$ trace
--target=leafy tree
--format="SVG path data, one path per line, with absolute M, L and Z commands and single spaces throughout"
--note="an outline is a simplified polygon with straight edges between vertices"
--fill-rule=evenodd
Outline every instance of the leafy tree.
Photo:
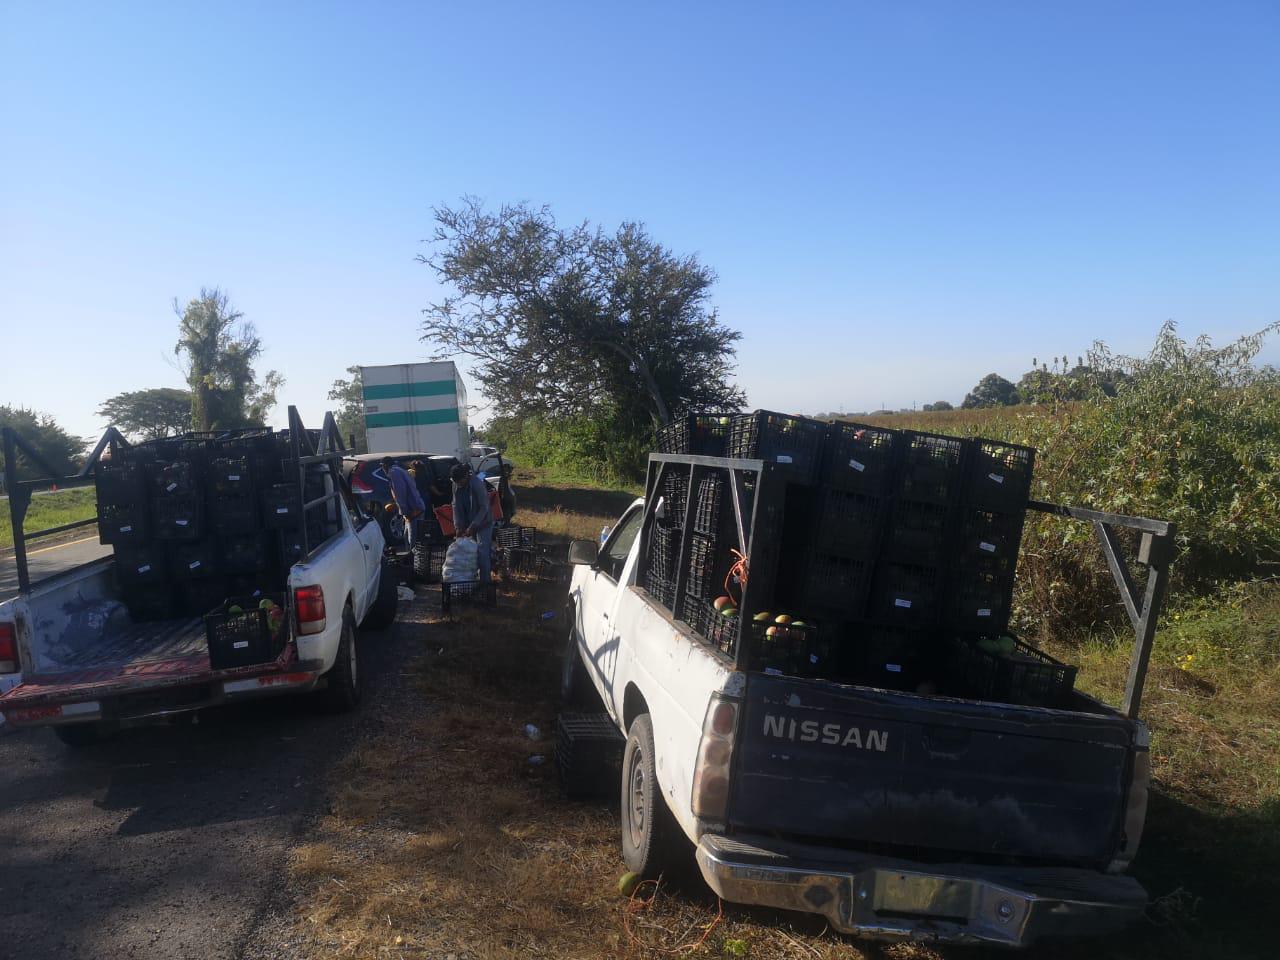
M 178 315 L 180 336 L 174 354 L 184 358 L 186 378 L 191 388 L 191 420 L 193 428 L 200 431 L 262 425 L 276 402 L 276 392 L 285 381 L 277 371 L 270 371 L 259 381 L 253 366 L 263 349 L 252 323 L 242 322 L 243 314 L 230 308 L 226 295 L 216 288 L 202 289 L 199 296 L 182 307 L 175 298 L 174 311 Z
M 966 395 L 962 403 L 962 409 L 969 409 L 1016 405 L 1021 401 L 1017 389 L 1011 382 L 995 373 L 991 373 L 982 378 L 972 391 Z
M 70 475 L 77 467 L 86 442 L 73 436 L 61 427 L 51 416 L 24 408 L 0 405 L 0 427 L 14 428 L 30 446 L 63 475 Z M 48 471 L 27 462 L 27 457 L 19 455 L 18 473 L 24 480 L 47 476 Z M 0 486 L 3 483 L 4 453 L 0 447 Z
M 367 439 L 363 409 L 363 389 L 359 366 L 349 366 L 346 371 L 350 376 L 350 380 L 336 379 L 328 394 L 328 399 L 337 403 L 333 413 L 342 438 L 347 442 L 354 436 L 356 451 L 362 453 L 367 451 Z
M 491 214 L 472 198 L 457 208 L 437 208 L 433 253 L 419 257 L 458 293 L 424 309 L 423 339 L 437 346 L 437 359 L 460 353 L 476 359 L 476 378 L 501 415 L 571 417 L 607 412 L 620 429 L 637 436 L 669 420 L 672 412 L 695 408 L 734 409 L 745 403 L 744 394 L 729 382 L 740 333 L 723 325 L 708 301 L 715 274 L 694 256 L 677 256 L 650 237 L 640 223 L 626 222 L 611 234 L 587 223 L 561 228 L 547 207 L 508 204 Z
M 953 405 L 943 399 L 932 403 L 925 403 L 921 409 L 925 412 L 936 412 L 949 411 L 954 409 Z
M 192 396 L 191 391 L 172 388 L 153 388 L 120 393 L 103 402 L 97 413 L 128 436 L 145 440 L 191 430 Z

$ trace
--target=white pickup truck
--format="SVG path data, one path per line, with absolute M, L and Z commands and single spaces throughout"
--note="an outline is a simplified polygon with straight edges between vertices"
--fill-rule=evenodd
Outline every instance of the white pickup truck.
M 220 669 L 211 668 L 205 624 L 200 617 L 134 622 L 122 600 L 111 556 L 34 584 L 27 584 L 17 597 L 0 604 L 0 679 L 20 681 L 0 697 L 0 711 L 14 728 L 50 725 L 68 746 L 85 746 L 122 727 L 188 713 L 225 702 L 269 695 L 317 691 L 332 710 L 353 709 L 362 696 L 358 628 L 386 629 L 396 616 L 398 582 L 385 563 L 380 525 L 363 513 L 342 482 L 338 458 L 307 452 L 301 459 L 313 490 L 324 489 L 304 510 L 307 518 L 304 554 L 288 571 L 285 599 L 287 634 L 282 651 L 273 662 Z
M 572 544 L 571 627 L 561 684 L 567 711 L 604 711 L 626 739 L 621 768 L 621 847 L 629 869 L 650 877 L 693 851 L 708 886 L 726 900 L 822 914 L 836 930 L 876 937 L 1022 946 L 1043 938 L 1110 931 L 1140 916 L 1147 898 L 1139 883 L 1122 873 L 1136 853 L 1145 814 L 1148 776 L 1147 730 L 1138 720 L 1077 692 L 1068 710 L 1027 707 L 902 692 L 752 668 L 748 659 L 709 643 L 638 584 L 645 531 L 664 517 L 664 500 L 634 502 L 602 545 L 580 540 Z M 711 461 L 756 470 L 760 461 Z

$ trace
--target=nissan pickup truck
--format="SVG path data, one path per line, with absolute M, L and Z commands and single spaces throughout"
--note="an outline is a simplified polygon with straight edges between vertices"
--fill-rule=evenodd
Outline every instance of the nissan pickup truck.
M 224 703 L 265 696 L 314 693 L 333 711 L 353 709 L 361 700 L 360 630 L 388 628 L 396 614 L 398 581 L 384 559 L 384 542 L 379 524 L 363 513 L 342 482 L 340 441 L 330 415 L 319 436 L 304 429 L 295 409 L 290 407 L 291 431 L 296 439 L 294 462 L 316 497 L 304 506 L 298 559 L 287 572 L 285 639 L 282 652 L 273 662 L 222 669 L 211 668 L 205 624 L 200 616 L 134 622 L 121 595 L 111 555 L 32 585 L 18 554 L 21 593 L 0 605 L 0 679 L 18 682 L 0 696 L 0 712 L 13 728 L 52 726 L 56 735 L 72 748 L 88 745 L 123 727 L 174 717 Z M 15 462 L 21 440 L 10 433 L 5 436 L 7 465 Z M 16 493 L 33 484 L 11 476 L 7 487 Z M 21 517 L 14 518 L 17 546 L 24 545 Z M 64 486 L 78 478 L 62 478 Z
M 835 930 L 876 938 L 1024 946 L 1045 938 L 1097 934 L 1119 928 L 1142 914 L 1147 894 L 1126 872 L 1141 839 L 1149 781 L 1148 731 L 1136 716 L 1157 607 L 1135 594 L 1127 570 L 1123 577 L 1139 640 L 1125 710 L 1116 710 L 1078 691 L 1064 708 L 1031 707 L 906 692 L 747 668 L 744 652 L 726 653 L 696 632 L 641 586 L 642 544 L 666 510 L 650 464 L 650 500 L 635 500 L 602 544 L 576 540 L 571 546 L 570 629 L 561 684 L 567 710 L 604 711 L 625 741 L 621 771 L 621 846 L 628 868 L 650 878 L 693 851 L 705 882 L 726 901 L 821 914 Z M 1147 598 L 1159 595 L 1165 570 L 1158 546 L 1173 531 L 1169 524 L 1033 502 L 1032 506 L 1104 528 L 1110 541 L 1114 526 L 1135 526 L 1145 536 L 1143 559 L 1153 564 Z M 654 455 L 666 465 L 727 468 L 757 477 L 768 463 Z M 743 490 L 739 526 L 751 530 L 749 487 Z

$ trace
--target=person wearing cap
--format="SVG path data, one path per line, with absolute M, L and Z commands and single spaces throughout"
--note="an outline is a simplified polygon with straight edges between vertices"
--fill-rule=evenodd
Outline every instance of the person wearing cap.
M 392 498 L 405 520 L 406 547 L 411 550 L 417 541 L 418 528 L 425 511 L 425 503 L 413 478 L 394 458 L 387 456 L 382 459 L 383 470 L 387 477 Z
M 473 475 L 465 464 L 457 464 L 450 470 L 454 488 L 452 509 L 456 536 L 476 539 L 478 546 L 479 578 L 481 583 L 489 583 L 491 574 L 491 549 L 493 518 L 490 507 L 488 485 L 480 477 Z

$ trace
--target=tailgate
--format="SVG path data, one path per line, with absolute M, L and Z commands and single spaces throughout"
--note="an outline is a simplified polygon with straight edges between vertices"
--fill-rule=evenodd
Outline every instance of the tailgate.
M 925 697 L 824 682 L 754 674 L 749 677 L 731 787 L 729 821 L 735 829 L 872 845 L 1101 864 L 1109 860 L 1118 844 L 1129 775 L 1131 724 L 1119 715 L 1092 715 Z

